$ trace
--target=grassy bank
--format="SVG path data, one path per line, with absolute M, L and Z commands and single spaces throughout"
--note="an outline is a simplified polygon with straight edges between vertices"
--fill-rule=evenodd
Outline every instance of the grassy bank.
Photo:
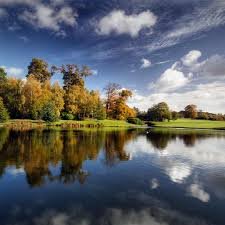
M 9 120 L 8 122 L 4 123 L 0 123 L 0 126 L 24 128 L 36 127 L 40 127 L 55 126 L 65 128 L 86 128 L 115 127 L 123 127 L 127 128 L 132 127 L 139 127 L 136 125 L 132 124 L 125 121 L 115 120 L 85 120 L 81 121 L 69 120 L 60 120 L 56 122 L 50 123 L 45 122 L 41 120 L 25 120 L 18 119 L 16 120 Z
M 167 122 L 153 122 L 153 126 L 156 127 L 161 127 L 178 128 L 187 128 L 204 129 L 218 129 L 225 130 L 225 121 L 217 121 L 201 120 L 183 119 L 178 119 L 178 120 Z

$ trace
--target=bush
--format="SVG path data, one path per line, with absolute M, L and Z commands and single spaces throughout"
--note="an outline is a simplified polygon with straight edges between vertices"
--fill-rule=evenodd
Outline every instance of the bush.
M 9 119 L 9 115 L 7 110 L 4 105 L 1 96 L 0 99 L 0 122 L 4 122 L 8 120 Z
M 40 114 L 42 114 L 41 118 L 45 121 L 50 122 L 54 122 L 58 120 L 57 111 L 57 110 L 54 104 L 52 103 L 47 103 L 47 105 L 46 103 L 42 109 L 42 113 Z
M 63 112 L 61 116 L 62 119 L 65 120 L 73 120 L 74 118 L 73 114 L 68 113 L 64 112 Z
M 130 123 L 138 125 L 144 125 L 144 122 L 138 118 L 133 117 L 129 117 L 128 119 L 127 117 L 127 122 Z

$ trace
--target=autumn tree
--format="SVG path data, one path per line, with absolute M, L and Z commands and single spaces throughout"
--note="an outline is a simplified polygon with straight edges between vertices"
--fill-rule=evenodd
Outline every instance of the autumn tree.
M 51 79 L 52 75 L 49 71 L 48 68 L 48 63 L 41 59 L 35 58 L 33 58 L 32 61 L 28 67 L 28 72 L 27 77 L 31 76 L 31 75 L 37 80 L 42 83 L 46 82 L 44 81 L 49 81 Z
M 159 103 L 148 109 L 147 115 L 147 119 L 151 121 L 164 121 L 165 119 L 170 120 L 171 118 L 171 113 L 167 104 L 168 103 L 162 102 L 160 103 Z
M 23 81 L 19 79 L 13 78 L 7 78 L 5 81 L 0 94 L 3 100 L 4 104 L 8 111 L 10 115 L 10 117 L 15 118 L 20 118 L 22 115 L 24 99 L 22 93 L 23 85 Z
M 53 66 L 52 69 L 52 73 L 60 72 L 63 76 L 63 80 L 64 86 L 63 85 L 64 93 L 64 110 L 66 113 L 73 114 L 73 115 L 79 117 L 77 118 L 82 118 L 85 116 L 88 105 L 87 103 L 88 101 L 88 91 L 85 89 L 84 84 L 84 78 L 91 75 L 92 74 L 90 69 L 86 66 L 84 66 L 80 69 L 77 65 L 73 64 L 69 64 L 67 65 L 63 65 L 60 67 Z
M 196 105 L 190 104 L 191 105 L 187 105 L 185 108 L 185 117 L 188 118 L 195 119 L 197 116 L 197 106 Z
M 105 102 L 106 108 L 107 117 L 109 118 L 123 120 L 128 118 L 129 117 L 133 117 L 136 115 L 135 110 L 130 108 L 126 103 L 128 99 L 128 98 L 132 97 L 132 93 L 130 90 L 126 90 L 126 89 L 121 90 L 121 86 L 115 83 L 110 83 L 103 89 L 105 90 L 106 100 Z
M 119 84 L 113 83 L 108 83 L 104 89 L 106 97 L 106 101 L 105 101 L 107 117 L 112 118 L 113 116 L 113 111 L 115 107 L 116 100 L 118 99 L 118 94 L 120 88 L 121 90 L 121 86 Z
M 89 99 L 87 107 L 88 107 L 89 111 L 89 117 L 99 119 L 105 119 L 106 117 L 106 113 L 105 108 L 103 102 L 100 97 L 100 95 L 98 91 L 91 91 L 89 94 Z
M 3 102 L 2 98 L 0 96 L 0 122 L 4 122 L 8 120 L 9 119 L 9 115 L 7 110 L 4 105 Z
M 113 118 L 120 120 L 124 120 L 128 118 L 129 117 L 135 117 L 136 115 L 136 113 L 134 109 L 129 107 L 126 103 L 128 99 L 128 98 L 132 97 L 132 92 L 129 90 L 123 90 L 119 92 L 119 95 L 115 102 L 115 104 L 113 110 Z
M 30 76 L 28 77 L 23 89 L 23 95 L 25 100 L 24 103 L 24 113 L 27 118 L 36 119 L 40 119 L 41 110 L 43 105 L 41 104 L 43 103 L 42 98 L 42 87 L 40 82 L 32 76 Z
M 57 82 L 53 84 L 51 88 L 51 92 L 52 96 L 51 98 L 51 102 L 53 102 L 57 110 L 57 116 L 59 117 L 64 108 L 64 91 L 60 85 Z

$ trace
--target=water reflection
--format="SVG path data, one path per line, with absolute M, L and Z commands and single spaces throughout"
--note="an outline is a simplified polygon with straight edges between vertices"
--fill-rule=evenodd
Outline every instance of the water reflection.
M 1 135 L 0 150 L 0 177 L 4 174 L 5 169 L 10 166 L 16 166 L 19 172 L 22 167 L 25 172 L 27 181 L 30 186 L 41 186 L 47 181 L 57 181 L 65 183 L 72 183 L 77 180 L 79 183 L 83 184 L 88 176 L 88 171 L 82 170 L 83 163 L 87 160 L 96 160 L 102 148 L 104 151 L 104 164 L 111 167 L 120 161 L 125 161 L 129 160 L 129 155 L 124 150 L 124 146 L 126 142 L 132 139 L 137 135 L 137 131 L 133 130 L 123 131 L 118 132 L 114 131 L 77 131 L 70 130 L 66 131 L 52 130 L 39 130 L 19 131 L 2 129 L 0 135 Z M 50 168 L 52 166 L 59 166 L 60 168 L 59 174 L 53 175 Z M 15 168 L 13 173 L 16 173 Z
M 76 224 L 89 225 L 129 225 L 133 224 L 148 225 L 207 225 L 212 224 L 219 225 L 225 224 L 225 217 L 223 213 L 225 209 L 225 132 L 211 131 L 175 130 L 171 129 L 137 130 L 133 129 L 129 130 L 58 130 L 54 129 L 21 131 L 17 130 L 0 129 L 0 193 L 7 193 L 0 196 L 0 217 L 2 225 L 26 225 L 30 224 L 71 225 Z

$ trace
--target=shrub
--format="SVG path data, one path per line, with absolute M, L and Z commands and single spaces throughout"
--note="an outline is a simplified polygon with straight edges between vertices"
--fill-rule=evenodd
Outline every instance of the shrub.
M 138 118 L 133 117 L 129 117 L 128 119 L 127 117 L 127 122 L 130 123 L 138 125 L 144 125 L 144 122 Z
M 54 104 L 52 103 L 47 103 L 47 105 L 46 103 L 42 109 L 42 116 L 41 118 L 45 121 L 50 122 L 54 122 L 58 120 L 57 111 L 57 110 Z
M 4 122 L 8 120 L 9 119 L 9 115 L 7 110 L 4 105 L 1 96 L 0 99 L 0 122 Z
M 73 120 L 74 118 L 73 114 L 68 113 L 64 112 L 63 112 L 61 116 L 62 119 L 65 120 Z

